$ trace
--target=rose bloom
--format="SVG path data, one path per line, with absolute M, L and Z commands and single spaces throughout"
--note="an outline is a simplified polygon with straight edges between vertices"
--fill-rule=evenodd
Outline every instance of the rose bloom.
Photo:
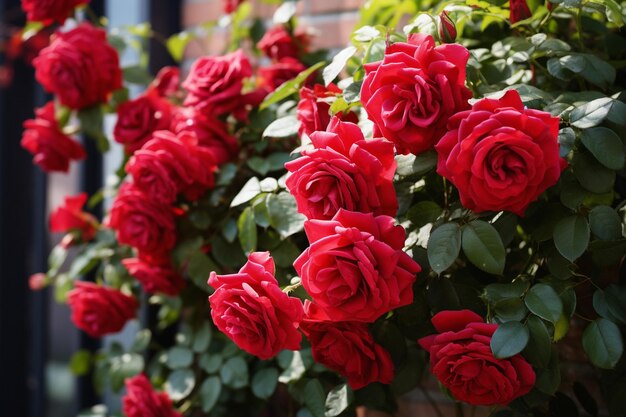
M 81 5 L 89 3 L 89 0 L 21 0 L 22 9 L 27 13 L 27 20 L 31 21 L 42 22 L 45 26 L 55 22 L 63 24 L 68 17 L 72 14 L 75 8 Z
M 33 61 L 36 71 L 36 78 L 48 92 L 55 94 L 62 104 L 73 109 L 81 109 L 107 101 L 109 93 L 122 87 L 122 76 L 117 51 L 106 41 L 106 31 L 84 23 L 67 32 L 58 32 L 50 45 L 42 50 L 37 58 Z
M 491 338 L 498 326 L 494 324 L 486 324 L 481 317 L 469 310 L 441 311 L 431 319 L 438 333 L 420 339 L 419 344 L 430 353 L 431 371 L 437 378 L 452 394 L 458 400 L 473 405 L 500 405 L 505 406 L 515 399 L 528 393 L 535 383 L 535 373 L 530 365 L 520 354 L 504 359 L 495 359 L 490 347 Z
M 270 92 L 273 91 L 285 82 L 294 79 L 298 74 L 307 69 L 299 60 L 287 57 L 266 67 L 262 67 L 258 69 L 259 84 L 264 88 Z
M 115 230 L 118 241 L 122 244 L 132 246 L 139 250 L 140 254 L 155 258 L 164 258 L 175 244 L 176 236 L 174 217 L 171 206 L 159 203 L 149 198 L 133 184 L 125 183 L 120 188 L 119 192 L 112 205 L 109 218 L 106 224 L 111 228 Z
M 349 385 L 355 390 L 374 382 L 390 384 L 394 376 L 394 365 L 388 352 L 381 346 L 375 342 L 365 323 L 345 321 L 333 321 L 321 310 L 307 300 L 305 304 L 305 318 L 300 324 L 301 329 L 311 344 L 314 361 L 320 363 L 332 370 L 347 378 Z
M 435 47 L 434 39 L 430 35 L 419 33 L 409 35 L 408 43 L 400 42 L 390 45 L 385 52 L 383 61 L 365 64 L 366 75 L 363 81 L 361 92 L 361 100 L 369 117 L 384 137 L 395 143 L 398 152 L 404 154 L 412 153 L 419 154 L 432 148 L 446 131 L 446 123 L 450 116 L 459 111 L 469 108 L 468 100 L 472 95 L 469 89 L 465 87 L 466 75 L 466 66 L 469 56 L 468 50 L 459 44 L 446 44 Z
M 118 107 L 117 112 L 118 117 L 114 130 L 114 137 L 117 142 L 125 146 L 126 153 L 131 154 L 142 147 L 150 138 L 153 132 L 160 130 L 166 130 L 170 128 L 171 122 L 172 105 L 166 100 L 154 93 L 140 96 L 136 99 L 125 102 Z
M 278 25 L 267 30 L 262 38 L 257 44 L 257 48 L 259 49 L 268 57 L 275 60 L 279 60 L 288 57 L 297 59 L 304 50 L 303 45 L 299 43 L 299 39 L 293 36 L 287 31 L 283 25 Z
M 183 105 L 196 107 L 214 115 L 224 115 L 234 110 L 241 105 L 239 101 L 244 79 L 252 75 L 252 69 L 249 61 L 241 49 L 222 56 L 201 57 L 194 62 L 186 79 L 182 85 L 188 93 Z
M 151 137 L 140 150 L 136 151 L 126 164 L 125 171 L 133 177 L 133 183 L 147 196 L 156 202 L 169 205 L 175 201 L 179 193 L 184 193 L 188 199 L 195 200 L 214 185 L 214 173 L 216 167 L 212 153 L 209 149 L 199 146 L 197 138 L 194 134 L 187 132 L 176 135 L 169 131 L 158 131 L 153 133 Z
M 476 212 L 507 210 L 522 216 L 530 203 L 534 201 L 548 188 L 556 183 L 567 164 L 559 155 L 558 132 L 560 120 L 546 112 L 525 108 L 517 92 L 511 89 L 500 99 L 483 99 L 476 102 L 471 109 L 454 115 L 448 123 L 449 131 L 437 145 L 438 159 L 437 172 L 451 181 L 458 189 L 463 206 Z
M 303 316 L 302 302 L 297 298 L 290 297 L 281 290 L 276 279 L 274 262 L 268 252 L 254 252 L 249 255 L 247 263 L 235 274 L 221 275 L 211 272 L 208 284 L 216 290 L 209 298 L 212 318 L 218 329 L 229 337 L 242 349 L 262 359 L 270 359 L 284 349 L 299 350 L 302 335 L 296 330 Z
M 286 185 L 296 200 L 299 211 L 310 219 L 331 219 L 341 209 L 365 213 L 370 212 L 395 216 L 398 206 L 393 181 L 396 165 L 392 144 L 384 139 L 365 139 L 359 127 L 353 123 L 343 122 L 335 117 L 330 123 L 326 132 L 313 132 L 310 137 L 315 149 L 302 151 L 302 156 L 284 165 L 292 174 L 286 181 Z
M 21 146 L 34 156 L 33 161 L 36 164 L 45 172 L 51 172 L 56 171 L 67 172 L 69 169 L 69 164 L 71 160 L 81 160 L 85 158 L 86 154 L 81 144 L 62 132 L 55 117 L 55 107 L 52 101 L 41 108 L 35 110 L 36 118 L 27 120 L 23 123 L 24 131 L 21 141 Z
M 173 409 L 172 402 L 166 392 L 156 392 L 153 388 L 148 378 L 143 373 L 136 376 L 125 380 L 126 394 L 122 399 L 123 405 L 122 411 L 126 417 L 181 417 L 181 414 Z
M 532 14 L 526 1 L 527 0 L 510 0 L 510 23 L 513 24 L 519 21 L 524 20 L 530 18 Z
M 177 95 L 180 85 L 180 69 L 175 66 L 164 66 L 157 74 L 155 78 L 148 87 L 148 92 L 165 98 L 168 97 L 173 97 Z
M 413 291 L 412 287 L 421 268 L 403 249 L 405 242 L 405 230 L 400 226 L 395 226 L 393 217 L 353 212 L 340 209 L 332 220 L 307 220 L 304 226 L 310 245 L 294 262 L 294 266 L 302 280 L 302 284 L 315 303 L 332 321 L 350 321 L 373 322 L 382 315 L 396 308 L 409 304 L 413 301 Z
M 89 282 L 78 281 L 72 290 L 68 292 L 68 304 L 71 310 L 71 319 L 77 327 L 93 337 L 99 337 L 120 331 L 128 321 L 135 317 L 138 304 L 136 299 L 117 290 L 100 286 Z
M 53 232 L 63 232 L 61 233 L 75 232 L 79 234 L 80 239 L 84 242 L 90 241 L 94 238 L 98 228 L 98 221 L 92 214 L 82 211 L 88 197 L 86 193 L 80 193 L 78 196 L 66 196 L 63 205 L 58 207 L 50 216 L 50 230 Z
M 326 131 L 331 119 L 330 112 L 330 101 L 334 97 L 341 96 L 342 90 L 332 83 L 327 87 L 316 83 L 312 89 L 303 86 L 300 91 L 300 100 L 297 106 L 297 119 L 301 122 L 298 132 L 301 137 L 304 133 L 309 136 L 316 131 Z M 342 120 L 354 123 L 358 123 L 358 116 L 352 111 L 347 113 L 339 113 L 335 116 Z
M 239 147 L 236 138 L 229 133 L 227 125 L 222 121 L 209 113 L 203 112 L 191 107 L 177 109 L 172 122 L 172 130 L 176 133 L 189 132 L 195 134 L 198 140 L 198 145 L 209 149 L 213 155 L 217 166 L 237 158 Z
M 126 268 L 131 276 L 138 280 L 142 285 L 146 293 L 150 294 L 159 293 L 163 293 L 172 296 L 177 296 L 185 286 L 185 280 L 174 270 L 170 264 L 166 264 L 160 265 L 147 262 L 138 258 L 128 258 L 121 261 Z

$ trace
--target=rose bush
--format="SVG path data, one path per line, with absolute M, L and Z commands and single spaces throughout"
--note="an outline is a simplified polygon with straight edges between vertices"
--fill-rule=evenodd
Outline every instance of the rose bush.
M 227 18 L 168 37 L 166 44 L 173 58 L 185 58 L 185 45 L 216 24 L 232 31 L 225 54 L 195 58 L 186 73 L 166 66 L 152 80 L 141 62 L 122 71 L 104 32 L 85 22 L 59 30 L 34 62 L 40 82 L 56 97 L 24 125 L 23 145 L 44 170 L 67 170 L 70 161 L 83 158 L 82 147 L 67 135 L 81 131 L 104 151 L 112 139 L 124 145 L 122 163 L 101 194 L 112 199 L 101 225 L 89 212 L 103 196 L 69 198 L 51 217 L 51 231 L 68 233 L 50 255 L 48 272 L 30 277 L 31 289 L 55 286 L 57 300 L 70 304 L 74 324 L 94 337 L 118 331 L 149 304 L 151 313 L 130 347 L 105 344 L 95 355 L 77 355 L 73 360 L 118 391 L 127 386 L 121 409 L 126 415 L 296 416 L 331 417 L 354 415 L 359 405 L 395 413 L 399 396 L 417 389 L 428 399 L 437 379 L 447 399 L 429 404 L 442 417 L 452 401 L 458 417 L 466 411 L 504 417 L 570 417 L 583 408 L 590 415 L 623 415 L 625 291 L 623 280 L 625 247 L 625 109 L 623 7 L 611 0 L 532 3 L 522 0 L 509 2 L 421 3 L 398 0 L 366 1 L 348 47 L 331 56 L 315 49 L 311 32 L 298 26 L 293 2 L 279 7 L 266 32 L 262 21 L 251 18 L 251 2 L 223 1 Z M 128 29 L 114 31 L 108 40 L 118 48 L 147 40 L 146 30 Z M 576 347 L 584 373 L 562 372 Z M 119 81 L 122 73 L 127 84 L 144 84 L 146 91 L 132 97 Z M 105 113 L 117 116 L 112 137 L 102 128 Z

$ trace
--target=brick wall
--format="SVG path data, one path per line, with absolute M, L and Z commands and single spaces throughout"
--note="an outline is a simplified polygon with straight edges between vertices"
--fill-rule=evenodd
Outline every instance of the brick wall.
M 349 36 L 359 17 L 358 9 L 366 0 L 300 0 L 298 4 L 297 13 L 299 20 L 299 25 L 311 29 L 316 35 L 313 40 L 312 49 L 322 48 L 329 49 L 343 48 L 349 44 Z M 184 28 L 189 29 L 199 26 L 206 22 L 219 20 L 223 15 L 222 0 L 186 0 L 183 2 L 182 23 Z M 193 41 L 188 47 L 186 56 L 190 58 L 207 54 L 220 54 L 228 41 L 228 31 L 216 27 L 207 39 Z M 258 0 L 252 0 L 254 16 L 264 19 L 270 26 L 272 17 L 277 6 L 265 4 Z

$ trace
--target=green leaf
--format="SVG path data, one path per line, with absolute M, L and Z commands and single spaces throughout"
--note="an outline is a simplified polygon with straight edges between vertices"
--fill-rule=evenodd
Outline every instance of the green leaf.
M 202 409 L 204 413 L 209 413 L 214 407 L 216 405 L 221 393 L 222 384 L 220 378 L 216 376 L 213 376 L 206 379 L 202 384 L 200 390 L 200 400 Z
M 539 283 L 531 287 L 524 299 L 524 301 L 529 310 L 536 315 L 552 323 L 556 323 L 563 312 L 563 304 L 557 292 L 550 286 L 546 284 Z
M 622 324 L 626 324 L 626 288 L 611 284 L 604 290 L 599 289 L 594 293 L 593 300 L 593 304 L 594 308 L 599 315 L 609 320 Z
M 261 187 L 258 178 L 252 177 L 247 181 L 237 195 L 235 196 L 231 202 L 230 207 L 235 207 L 251 200 L 258 195 L 261 191 Z
M 616 175 L 615 171 L 607 168 L 598 162 L 585 152 L 576 152 L 572 162 L 573 172 L 577 180 L 586 190 L 599 194 L 610 192 L 614 186 Z
M 505 263 L 505 250 L 500 236 L 495 228 L 489 223 L 479 220 L 475 220 L 462 227 L 462 245 L 464 253 L 472 263 L 480 269 L 488 273 L 499 275 L 503 274 Z
M 168 51 L 174 60 L 179 63 L 183 60 L 186 47 L 188 44 L 194 37 L 192 33 L 186 31 L 182 31 L 184 32 L 177 33 L 169 37 L 166 42 L 166 46 Z
M 209 289 L 207 282 L 210 272 L 219 270 L 217 266 L 210 257 L 198 249 L 189 259 L 186 270 L 186 273 L 196 286 L 208 293 Z
M 197 329 L 193 336 L 193 340 L 192 347 L 193 351 L 198 353 L 206 351 L 209 347 L 211 342 L 212 334 L 211 326 L 205 322 Z
M 346 410 L 352 401 L 352 390 L 345 384 L 341 384 L 332 389 L 328 394 L 326 398 L 325 406 L 326 410 L 325 413 L 325 417 L 335 417 L 339 416 L 342 412 Z
M 317 63 L 306 70 L 300 73 L 292 80 L 287 81 L 281 85 L 272 93 L 266 97 L 259 107 L 260 110 L 264 110 L 271 105 L 279 102 L 293 94 L 298 92 L 303 82 L 312 74 L 317 70 L 325 65 L 327 63 L 322 61 Z
M 264 131 L 262 137 L 265 138 L 283 138 L 293 136 L 297 134 L 300 126 L 300 123 L 295 115 L 288 115 L 273 121 Z
M 251 385 L 252 391 L 256 397 L 263 399 L 267 399 L 271 397 L 275 390 L 278 382 L 279 371 L 275 368 L 266 368 L 259 371 L 253 376 Z
M 500 324 L 494 333 L 490 343 L 492 351 L 495 357 L 501 359 L 511 357 L 521 352 L 526 346 L 529 340 L 529 330 L 519 322 L 515 321 L 511 321 Z
M 276 195 L 269 195 L 267 204 L 270 222 L 271 226 L 278 231 L 283 238 L 287 237 L 302 230 L 306 217 L 299 213 L 297 210 L 295 199 L 292 195 L 287 192 L 282 192 Z
M 283 2 L 281 6 L 276 10 L 273 16 L 273 23 L 276 25 L 288 23 L 291 18 L 295 15 L 296 11 L 297 1 L 293 0 L 288 0 Z
M 602 240 L 616 240 L 622 238 L 622 222 L 617 212 L 613 208 L 604 205 L 600 205 L 593 208 L 589 214 L 589 221 L 591 230 L 595 236 Z
M 87 374 L 91 368 L 92 362 L 94 360 L 93 355 L 89 350 L 81 349 L 73 354 L 70 360 L 69 367 L 71 371 L 74 375 L 79 376 Z
M 136 353 L 121 353 L 123 354 L 116 355 L 110 358 L 109 363 L 109 367 L 111 382 L 111 386 L 115 392 L 119 391 L 123 386 L 125 379 L 132 377 L 141 373 L 144 369 L 144 361 L 143 356 Z
M 556 349 L 552 347 L 548 364 L 544 369 L 537 373 L 537 376 L 535 386 L 539 391 L 550 395 L 554 394 L 560 386 L 561 378 L 558 356 Z
M 328 86 L 341 72 L 345 66 L 347 62 L 356 52 L 357 48 L 353 46 L 348 46 L 342 50 L 337 53 L 333 58 L 332 62 L 328 66 L 324 68 L 323 73 L 322 73 L 325 86 Z
M 151 74 L 143 67 L 138 65 L 122 68 L 123 76 L 125 81 L 132 84 L 147 85 L 151 82 L 153 78 Z
M 135 336 L 135 339 L 132 346 L 131 345 L 131 350 L 136 353 L 140 353 L 147 349 L 150 343 L 151 339 L 151 331 L 148 329 L 139 330 Z
M 291 382 L 299 380 L 304 374 L 306 370 L 300 351 L 289 352 L 291 351 L 286 351 L 289 355 L 289 360 L 288 365 L 278 379 L 279 382 L 287 384 Z M 279 355 L 279 365 L 281 360 L 281 355 Z
M 212 374 L 217 372 L 221 368 L 223 361 L 222 356 L 218 354 L 214 354 L 204 353 L 200 358 L 199 362 L 199 366 L 208 374 Z
M 586 219 L 582 216 L 574 215 L 561 220 L 556 224 L 553 235 L 555 245 L 560 254 L 571 262 L 573 262 L 583 254 L 587 248 L 590 236 L 590 229 Z
M 578 107 L 571 111 L 570 116 L 570 123 L 574 126 L 583 129 L 585 129 L 599 125 L 604 121 L 612 107 L 615 100 L 609 97 L 604 97 L 593 100 Z
M 224 384 L 234 389 L 242 388 L 248 385 L 249 379 L 247 362 L 240 356 L 236 356 L 230 358 L 225 362 L 220 370 L 220 375 Z
M 325 417 L 325 404 L 326 396 L 323 387 L 318 379 L 312 379 L 307 382 L 304 389 L 304 404 L 308 409 L 314 417 Z
M 195 386 L 196 382 L 195 376 L 192 370 L 188 369 L 178 369 L 170 373 L 164 385 L 165 390 L 171 399 L 175 402 L 181 401 L 190 394 Z
M 257 242 L 257 228 L 253 209 L 250 207 L 246 207 L 240 216 L 237 223 L 239 239 L 243 251 L 247 254 L 256 250 Z
M 180 346 L 176 346 L 167 351 L 167 359 L 166 364 L 170 369 L 174 369 L 187 368 L 192 364 L 193 360 L 193 352 L 189 349 L 185 347 Z
M 430 151 L 420 154 L 419 156 L 411 155 L 398 155 L 395 157 L 397 165 L 397 170 L 396 172 L 399 176 L 404 177 L 412 175 L 419 176 L 423 175 L 435 168 L 437 164 L 437 153 Z
M 550 361 L 551 351 L 551 339 L 547 328 L 544 322 L 536 316 L 530 316 L 527 322 L 527 326 L 529 330 L 529 341 L 523 353 L 524 357 L 530 361 L 535 366 L 541 368 L 547 367 Z
M 410 208 L 407 212 L 407 218 L 418 228 L 435 221 L 441 215 L 442 211 L 441 207 L 433 201 L 421 201 Z
M 94 140 L 99 151 L 103 153 L 109 150 L 109 142 L 103 131 L 103 115 L 102 106 L 96 105 L 91 107 L 79 110 L 77 114 L 82 130 L 90 139 Z
M 625 159 L 624 146 L 618 135 L 613 130 L 603 127 L 596 127 L 584 130 L 581 135 L 581 141 L 585 146 L 594 156 L 598 161 L 606 167 L 613 170 L 619 170 L 623 168 Z
M 576 135 L 573 129 L 569 127 L 559 130 L 559 134 L 558 139 L 560 147 L 560 156 L 564 157 L 574 148 L 576 140 Z
M 346 87 L 343 93 L 344 100 L 348 103 L 354 103 L 360 101 L 360 93 L 362 85 L 362 81 L 352 83 Z
M 587 327 L 583 333 L 582 340 L 583 348 L 594 365 L 603 369 L 613 369 L 621 357 L 623 352 L 623 343 L 622 336 L 618 327 L 612 322 L 603 318 L 601 318 L 594 321 Z
M 461 231 L 459 225 L 455 223 L 445 223 L 432 231 L 427 244 L 427 251 L 428 259 L 432 269 L 438 274 L 440 274 L 451 266 L 458 257 L 461 246 Z

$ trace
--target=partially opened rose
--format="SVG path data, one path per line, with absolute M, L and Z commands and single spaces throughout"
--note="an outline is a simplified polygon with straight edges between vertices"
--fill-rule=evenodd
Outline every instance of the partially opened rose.
M 293 37 L 286 29 L 283 25 L 277 25 L 267 30 L 263 36 L 257 44 L 257 48 L 261 50 L 268 57 L 272 59 L 279 60 L 286 57 L 294 58 L 298 58 L 303 49 L 302 45 L 299 44 L 298 39 Z
M 179 417 L 182 415 L 173 409 L 172 401 L 165 392 L 156 392 L 148 379 L 143 373 L 136 376 L 125 380 L 126 394 L 123 398 L 123 412 L 126 417 Z
M 115 125 L 113 134 L 116 141 L 124 146 L 127 153 L 131 154 L 142 147 L 151 137 L 154 132 L 160 130 L 166 130 L 170 128 L 172 115 L 172 105 L 166 100 L 154 92 L 150 94 L 145 94 L 133 100 L 130 100 L 120 105 L 117 110 L 118 119 Z
M 513 400 L 528 393 L 533 387 L 536 377 L 531 365 L 519 354 L 506 359 L 495 359 L 490 346 L 491 338 L 498 326 L 494 324 L 486 324 L 480 316 L 468 309 L 458 311 L 443 311 L 433 316 L 432 322 L 439 333 L 419 339 L 419 344 L 430 353 L 431 371 L 456 399 L 472 405 L 507 405 Z
M 90 0 L 21 0 L 22 9 L 26 12 L 28 21 L 41 22 L 46 25 L 56 22 L 63 24 L 68 17 L 72 14 L 75 8 L 81 5 L 89 3 Z
M 139 281 L 143 287 L 146 293 L 150 294 L 157 293 L 163 293 L 172 296 L 178 295 L 185 285 L 185 282 L 179 273 L 168 263 L 161 264 L 148 262 L 138 258 L 127 258 L 122 260 L 122 264 L 128 269 L 129 274 Z
M 68 295 L 67 302 L 72 312 L 71 319 L 76 326 L 93 337 L 100 337 L 109 334 L 119 332 L 129 320 L 135 317 L 138 304 L 136 299 L 112 288 L 106 288 L 93 283 L 78 281 Z
M 76 233 L 84 243 L 91 240 L 95 237 L 98 227 L 98 221 L 93 215 L 84 211 L 83 208 L 87 200 L 87 193 L 81 193 L 75 196 L 69 196 L 65 197 L 64 204 L 58 207 L 50 214 L 50 231 L 55 232 L 72 233 Z
M 212 271 L 208 283 L 216 291 L 209 297 L 212 318 L 217 328 L 228 336 L 242 349 L 262 359 L 269 359 L 284 349 L 299 350 L 302 335 L 296 330 L 303 316 L 302 302 L 297 298 L 293 298 L 282 292 L 274 275 L 275 271 L 274 261 L 267 252 L 256 252 L 249 255 L 248 261 L 237 274 L 219 275 Z
M 436 146 L 438 155 L 437 173 L 449 179 L 458 189 L 463 206 L 476 212 L 506 210 L 522 216 L 530 203 L 534 201 L 548 188 L 556 183 L 567 164 L 560 156 L 558 139 L 559 119 L 546 112 L 525 108 L 518 93 L 511 89 L 500 99 L 483 99 L 476 102 L 471 109 L 454 115 L 448 122 L 449 131 Z
M 316 131 L 326 131 L 331 120 L 330 111 L 331 101 L 333 97 L 337 97 L 342 94 L 342 90 L 332 83 L 325 87 L 319 84 L 315 84 L 312 89 L 304 86 L 300 90 L 300 100 L 297 106 L 297 119 L 301 123 L 298 132 L 301 137 L 304 133 L 309 136 Z M 335 116 L 342 120 L 354 123 L 358 123 L 358 117 L 356 113 L 349 111 L 346 113 L 339 113 Z
M 398 42 L 388 46 L 382 61 L 365 65 L 366 76 L 363 81 L 361 92 L 361 100 L 368 115 L 383 136 L 394 143 L 398 152 L 404 154 L 419 154 L 432 148 L 445 132 L 448 118 L 457 112 L 469 108 L 468 100 L 473 95 L 465 85 L 466 77 L 466 66 L 469 56 L 468 49 L 458 44 L 447 44 L 436 46 L 433 37 L 422 33 L 410 34 L 407 42 Z
M 353 212 L 340 209 L 332 220 L 307 220 L 304 226 L 310 245 L 294 262 L 294 266 L 301 278 L 303 286 L 314 302 L 332 321 L 350 321 L 373 322 L 388 311 L 409 304 L 413 301 L 413 284 L 421 267 L 403 251 L 405 240 L 405 230 L 400 226 L 396 226 L 393 217 Z
M 34 156 L 33 161 L 36 164 L 45 172 L 50 172 L 57 171 L 68 172 L 70 161 L 75 160 L 81 160 L 85 158 L 86 154 L 81 144 L 62 132 L 55 117 L 55 104 L 51 101 L 44 106 L 35 110 L 36 118 L 27 120 L 23 123 L 24 131 L 21 141 L 21 146 Z
M 73 109 L 81 109 L 107 101 L 111 92 L 122 87 L 122 72 L 120 68 L 118 53 L 107 41 L 106 32 L 102 29 L 84 23 L 66 32 L 57 32 L 51 44 L 42 50 L 37 58 L 33 61 L 36 71 L 36 78 L 48 92 L 55 94 L 61 103 Z
M 343 122 L 335 117 L 330 123 L 326 132 L 315 132 L 311 134 L 311 140 L 315 149 L 304 150 L 301 157 L 284 165 L 293 174 L 287 179 L 286 184 L 291 194 L 295 197 L 299 211 L 310 219 L 331 219 L 341 209 L 366 213 L 383 214 L 395 216 L 398 206 L 393 181 L 396 165 L 392 144 L 384 139 L 365 139 L 359 127 L 353 123 Z
M 365 323 L 345 321 L 333 321 L 315 305 L 306 300 L 305 305 L 306 316 L 299 326 L 310 342 L 314 360 L 346 377 L 351 388 L 356 390 L 374 382 L 389 384 L 394 378 L 394 366 L 390 354 L 381 346 L 375 342 Z

